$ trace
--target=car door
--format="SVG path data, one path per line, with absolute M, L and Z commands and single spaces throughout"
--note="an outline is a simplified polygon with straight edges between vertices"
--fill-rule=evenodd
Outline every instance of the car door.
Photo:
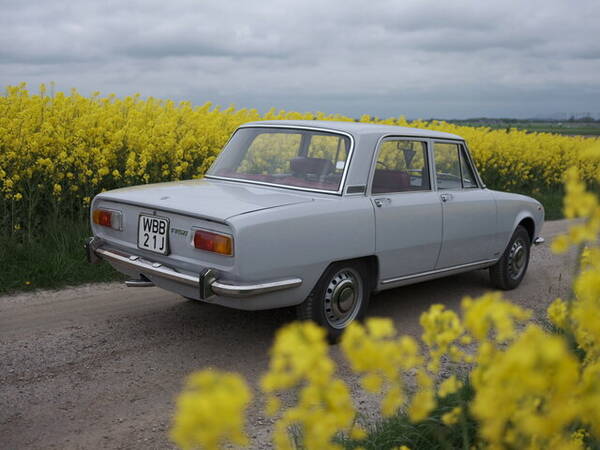
M 432 188 L 430 167 L 431 163 L 428 140 L 390 137 L 381 141 L 378 148 L 370 189 L 371 199 L 375 213 L 376 231 L 376 251 L 379 261 L 380 282 L 385 283 L 403 277 L 432 270 L 435 266 L 440 249 L 442 234 L 442 207 L 438 195 Z
M 433 148 L 436 186 L 443 213 L 443 236 L 442 245 L 436 269 L 441 269 L 493 259 L 492 251 L 496 228 L 496 206 L 495 201 L 491 193 L 480 185 L 476 177 L 463 142 L 434 141 Z

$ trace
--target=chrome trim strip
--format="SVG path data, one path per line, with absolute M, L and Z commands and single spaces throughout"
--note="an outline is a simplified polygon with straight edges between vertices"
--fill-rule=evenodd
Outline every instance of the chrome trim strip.
M 485 260 L 456 266 L 419 273 L 400 277 L 390 278 L 381 281 L 381 285 L 385 285 L 410 279 L 424 277 L 440 273 L 472 267 L 481 265 L 490 264 L 496 262 L 495 258 L 490 260 Z
M 138 279 L 140 280 L 126 280 L 124 284 L 128 287 L 151 287 L 155 286 L 154 283 L 148 280 L 142 279 Z
M 248 180 L 241 178 L 235 178 L 225 177 L 213 175 L 205 175 L 204 178 L 211 179 L 234 182 L 239 182 L 247 184 L 251 184 L 268 187 L 273 187 L 282 188 L 299 191 L 311 192 L 322 193 L 332 195 L 342 195 L 340 191 L 331 191 L 300 187 L 270 183 L 262 182 L 254 180 Z
M 299 277 L 285 280 L 252 284 L 231 284 L 217 280 L 211 283 L 211 290 L 217 295 L 240 298 L 260 294 L 297 287 L 302 284 L 302 280 Z
M 210 270 L 210 276 L 206 276 L 206 272 L 201 276 L 188 275 L 177 271 L 160 263 L 144 259 L 138 256 L 115 250 L 109 250 L 98 247 L 103 243 L 100 238 L 95 237 L 90 239 L 89 249 L 94 248 L 94 255 L 108 261 L 123 265 L 149 275 L 154 275 L 200 289 L 201 282 L 208 284 L 202 287 L 201 292 L 210 292 L 224 297 L 241 298 L 297 287 L 302 284 L 302 278 L 293 278 L 275 281 L 256 283 L 234 283 L 216 279 L 214 271 Z M 152 281 L 140 280 L 130 280 L 125 283 L 132 287 L 144 287 L 153 285 Z
M 542 237 L 538 237 L 533 240 L 534 245 L 540 245 L 545 243 L 545 239 Z
M 328 194 L 343 195 L 346 179 L 355 149 L 355 141 L 353 135 L 347 132 L 328 128 L 324 128 L 303 126 L 267 124 L 254 124 L 250 125 L 242 125 L 235 131 L 246 128 L 279 128 L 292 130 L 296 129 L 325 132 L 345 136 L 350 139 L 350 147 L 340 185 L 338 191 L 316 189 L 262 182 L 254 180 L 247 180 L 240 178 L 223 177 L 215 175 L 205 175 L 204 178 L 246 183 L 266 186 L 270 186 L 311 192 L 315 192 Z M 217 162 L 218 158 L 213 164 Z

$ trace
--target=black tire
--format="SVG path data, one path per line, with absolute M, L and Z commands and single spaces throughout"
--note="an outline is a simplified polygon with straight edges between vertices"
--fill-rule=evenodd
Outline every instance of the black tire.
M 371 283 L 365 263 L 360 261 L 348 261 L 331 264 L 321 277 L 313 290 L 306 300 L 297 307 L 297 316 L 299 320 L 311 320 L 326 329 L 330 342 L 337 342 L 344 330 L 353 321 L 363 319 L 369 304 L 371 289 Z
M 509 290 L 516 288 L 522 281 L 526 273 L 529 262 L 531 246 L 531 239 L 526 229 L 519 225 L 513 234 L 501 258 L 494 266 L 490 267 L 490 276 L 492 284 L 498 289 Z

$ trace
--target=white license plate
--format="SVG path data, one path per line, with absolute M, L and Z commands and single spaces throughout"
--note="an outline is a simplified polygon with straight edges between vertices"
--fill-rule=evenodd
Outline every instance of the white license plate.
M 138 230 L 138 247 L 147 250 L 157 253 L 166 254 L 168 253 L 168 240 L 169 220 L 167 219 L 154 216 L 140 215 L 139 217 Z

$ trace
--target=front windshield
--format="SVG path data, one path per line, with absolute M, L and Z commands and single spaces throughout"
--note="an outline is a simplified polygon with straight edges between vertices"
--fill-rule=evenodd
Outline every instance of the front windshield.
M 238 129 L 218 158 L 209 170 L 206 175 L 270 184 L 337 192 L 340 188 L 350 149 L 350 139 L 344 135 L 311 130 L 255 127 Z

